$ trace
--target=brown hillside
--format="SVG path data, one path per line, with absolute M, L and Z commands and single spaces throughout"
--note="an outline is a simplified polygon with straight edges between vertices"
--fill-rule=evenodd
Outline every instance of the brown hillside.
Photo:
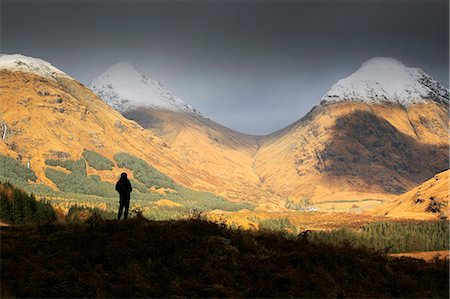
M 449 213 L 448 204 L 450 195 L 449 176 L 450 171 L 448 170 L 434 176 L 419 186 L 401 195 L 392 203 L 383 205 L 373 211 L 373 214 L 384 215 L 389 217 L 423 219 L 434 219 L 440 217 L 449 217 Z
M 294 124 L 265 138 L 256 156 L 256 170 L 264 182 L 263 187 L 282 196 L 297 201 L 312 199 L 317 202 L 323 201 L 347 199 L 393 199 L 392 194 L 398 194 L 408 190 L 448 167 L 448 143 L 447 139 L 448 119 L 445 108 L 435 103 L 425 103 L 411 106 L 407 111 L 398 105 L 386 104 L 369 104 L 350 102 L 343 102 L 324 106 L 317 106 L 306 116 Z
M 178 163 L 185 169 L 192 169 L 195 175 L 203 174 L 211 179 L 211 187 L 216 193 L 223 194 L 234 200 L 265 203 L 265 208 L 274 208 L 272 204 L 278 205 L 279 201 L 278 196 L 270 193 L 260 187 L 260 179 L 253 167 L 255 155 L 258 149 L 258 141 L 255 136 L 247 135 L 234 131 L 201 116 L 186 112 L 175 112 L 166 110 L 147 108 L 140 108 L 123 114 L 128 118 L 134 120 L 163 140 L 179 158 Z
M 0 109 L 1 121 L 8 126 L 6 137 L 0 144 L 18 155 L 23 159 L 29 160 L 39 179 L 47 184 L 52 185 L 43 172 L 45 166 L 44 162 L 46 158 L 63 158 L 79 159 L 84 148 L 95 150 L 110 159 L 117 152 L 128 152 L 145 159 L 159 167 L 170 164 L 172 169 L 176 170 L 177 166 L 164 154 L 164 145 L 161 140 L 132 121 L 128 120 L 117 112 L 111 109 L 92 92 L 77 81 L 62 77 L 54 80 L 26 72 L 10 72 L 3 69 L 0 73 L 1 90 L 0 99 Z
M 192 189 L 210 191 L 228 198 L 241 201 L 262 202 L 267 209 L 274 205 L 269 202 L 276 202 L 276 197 L 257 186 L 258 179 L 250 167 L 243 166 L 252 164 L 252 156 L 256 150 L 255 141 L 251 138 L 249 143 L 243 136 L 205 119 L 197 120 L 188 115 L 176 115 L 166 114 L 167 119 L 165 129 L 171 134 L 162 134 L 158 131 L 146 130 L 134 121 L 127 119 L 107 105 L 90 90 L 77 81 L 64 76 L 53 78 L 42 77 L 34 73 L 2 70 L 0 74 L 0 122 L 7 125 L 6 138 L 0 141 L 0 148 L 3 154 L 20 158 L 26 161 L 30 160 L 32 169 L 36 172 L 40 182 L 56 187 L 44 174 L 45 159 L 79 159 L 84 148 L 93 150 L 112 160 L 115 153 L 127 152 L 143 159 L 178 182 Z M 96 171 L 90 167 L 87 172 L 100 175 L 103 180 L 112 182 L 117 179 L 120 169 L 114 168 L 113 172 L 107 171 Z M 203 151 L 193 151 L 190 147 L 197 147 Z M 192 120 L 183 124 L 183 117 Z M 205 129 L 205 134 L 196 133 Z M 220 146 L 215 146 L 215 142 L 221 142 Z M 193 125 L 183 127 L 189 123 Z

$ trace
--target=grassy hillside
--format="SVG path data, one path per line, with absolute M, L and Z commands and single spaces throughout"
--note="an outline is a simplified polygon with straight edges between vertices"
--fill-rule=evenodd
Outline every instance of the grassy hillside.
M 232 131 L 204 118 L 197 118 L 190 114 L 174 113 L 168 119 L 161 115 L 166 121 L 162 130 L 147 130 L 134 121 L 129 120 L 109 106 L 81 83 L 66 76 L 44 77 L 34 73 L 4 70 L 0 70 L 0 79 L 2 90 L 0 101 L 0 122 L 7 126 L 6 135 L 0 141 L 0 152 L 5 155 L 23 158 L 24 162 L 30 162 L 38 181 L 55 188 L 55 184 L 46 176 L 45 169 L 49 167 L 44 161 L 48 159 L 63 159 L 78 160 L 83 157 L 88 163 L 88 174 L 98 174 L 103 180 L 112 182 L 113 178 L 107 173 L 112 167 L 115 177 L 118 173 L 114 170 L 114 154 L 125 152 L 144 160 L 150 165 L 167 175 L 177 183 L 191 189 L 209 192 L 237 201 L 257 203 L 264 203 L 276 201 L 277 197 L 258 186 L 259 179 L 252 169 L 252 155 L 257 147 L 255 139 Z M 161 118 L 156 116 L 147 119 L 153 122 Z M 162 131 L 169 132 L 169 136 L 161 135 Z
M 172 215 L 189 212 L 193 209 L 208 211 L 217 209 L 227 211 L 237 211 L 243 209 L 254 209 L 254 204 L 232 202 L 208 192 L 203 192 L 189 189 L 176 183 L 169 177 L 156 169 L 145 161 L 127 153 L 119 153 L 114 156 L 116 164 L 112 161 L 94 151 L 84 150 L 82 157 L 78 160 L 62 159 L 45 159 L 45 176 L 60 190 L 54 190 L 47 186 L 36 182 L 37 178 L 33 169 L 26 166 L 20 161 L 0 154 L 0 182 L 9 182 L 26 191 L 47 198 L 58 198 L 58 203 L 66 206 L 76 204 L 94 207 L 102 205 L 111 210 L 117 209 L 118 201 L 118 195 L 114 188 L 116 178 L 120 172 L 126 171 L 135 178 L 131 180 L 134 189 L 132 196 L 132 206 L 141 208 L 148 218 L 155 214 L 157 219 L 166 218 L 172 218 Z M 101 176 L 92 173 L 92 169 L 105 171 L 112 178 L 112 182 L 104 180 Z M 166 207 L 155 204 L 162 199 L 173 203 L 173 206 Z
M 199 218 L 179 221 L 153 222 L 139 217 L 126 221 L 102 221 L 88 225 L 79 225 L 1 228 L 1 271 L 2 297 L 167 297 L 177 296 L 198 297 L 370 297 L 426 297 L 441 298 L 448 297 L 448 261 L 434 261 L 429 263 L 409 258 L 389 258 L 381 253 L 369 250 L 352 248 L 348 245 L 336 246 L 310 243 L 304 236 L 288 240 L 279 234 L 266 232 L 255 233 L 229 229 L 223 225 L 205 221 Z
M 449 179 L 450 169 L 437 174 L 417 187 L 397 197 L 397 199 L 391 203 L 386 203 L 371 211 L 372 214 L 384 215 L 388 217 L 403 218 L 426 219 L 446 219 L 450 217 L 450 211 L 448 208 L 448 202 L 450 197 L 449 188 L 450 188 Z

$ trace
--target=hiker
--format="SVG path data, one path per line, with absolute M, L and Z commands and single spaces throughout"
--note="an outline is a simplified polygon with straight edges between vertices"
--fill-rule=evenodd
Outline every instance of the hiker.
M 129 206 L 130 200 L 130 194 L 132 191 L 132 187 L 130 182 L 127 178 L 127 174 L 126 173 L 122 173 L 120 178 L 116 185 L 115 190 L 119 193 L 120 197 L 120 204 L 118 214 L 118 220 L 120 220 L 122 213 L 122 212 L 125 207 L 124 215 L 124 219 L 127 219 L 128 215 Z

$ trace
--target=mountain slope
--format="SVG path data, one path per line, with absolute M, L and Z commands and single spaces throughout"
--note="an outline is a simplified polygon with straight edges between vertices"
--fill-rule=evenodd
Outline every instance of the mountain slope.
M 79 159 L 84 148 L 97 150 L 111 159 L 113 153 L 123 151 L 129 152 L 161 165 L 162 161 L 157 163 L 153 157 L 144 157 L 144 148 L 159 153 L 159 157 L 167 161 L 163 151 L 162 141 L 152 135 L 134 122 L 126 119 L 117 112 L 111 109 L 92 92 L 77 81 L 65 75 L 56 74 L 51 77 L 42 76 L 37 72 L 26 70 L 17 70 L 3 67 L 0 71 L 1 93 L 1 121 L 7 128 L 3 143 L 18 156 L 30 161 L 38 176 L 45 183 L 52 185 L 46 178 L 43 172 L 45 167 L 44 159 L 49 158 L 57 158 L 58 153 L 64 153 L 72 159 Z M 22 57 L 17 60 L 17 64 L 26 64 L 30 59 Z
M 156 169 L 173 178 L 175 182 L 196 190 L 209 191 L 235 201 L 257 203 L 262 210 L 309 209 L 324 203 L 340 203 L 351 200 L 359 201 L 373 199 L 381 201 L 394 200 L 397 195 L 417 186 L 435 174 L 448 168 L 448 91 L 437 84 L 434 97 L 413 99 L 400 103 L 396 97 L 387 97 L 381 101 L 364 98 L 341 98 L 335 101 L 326 101 L 312 109 L 305 117 L 285 128 L 267 136 L 250 136 L 226 128 L 204 117 L 187 104 L 158 89 L 161 85 L 147 84 L 151 79 L 136 75 L 136 71 L 128 69 L 133 75 L 126 78 L 146 81 L 138 83 L 131 81 L 113 83 L 108 90 L 113 96 L 104 100 L 121 111 L 123 115 L 114 110 L 82 84 L 45 62 L 21 56 L 1 56 L 0 61 L 0 132 L 1 137 L 0 148 L 4 154 L 30 162 L 38 177 L 37 183 L 44 183 L 56 189 L 55 183 L 46 177 L 46 159 L 80 159 L 84 150 L 92 150 L 113 161 L 115 154 L 125 152 L 143 160 Z M 114 182 L 122 169 L 116 164 L 112 171 L 95 170 L 91 167 L 87 168 L 88 175 L 99 175 L 102 181 Z M 121 93 L 124 86 L 134 86 L 130 94 Z M 419 80 L 415 83 L 427 86 L 434 80 Z M 122 78 L 123 65 L 117 68 L 117 78 Z M 404 90 L 408 94 L 415 95 L 416 84 L 413 90 Z M 382 67 L 383 72 L 390 72 L 391 67 Z M 373 61 L 367 65 L 380 69 Z M 54 164 L 53 170 L 65 171 Z M 369 80 L 362 80 L 370 85 L 377 84 Z
M 171 150 L 175 152 L 179 158 L 178 163 L 184 168 L 193 168 L 197 170 L 195 175 L 209 180 L 211 184 L 207 189 L 219 194 L 225 195 L 229 198 L 238 201 L 257 202 L 266 209 L 280 209 L 278 196 L 266 191 L 260 187 L 260 179 L 252 167 L 258 146 L 257 137 L 247 135 L 231 130 L 197 114 L 144 107 L 125 112 L 124 116 L 137 122 L 163 140 Z
M 184 164 L 201 165 L 199 173 L 210 177 L 217 175 L 224 178 L 215 182 L 219 189 L 234 190 L 228 193 L 232 198 L 248 200 L 256 196 L 266 201 L 270 198 L 280 208 L 304 208 L 323 201 L 338 201 L 350 199 L 394 199 L 396 195 L 416 186 L 437 172 L 444 170 L 448 166 L 447 141 L 448 117 L 446 111 L 448 104 L 448 91 L 420 69 L 406 67 L 400 62 L 387 58 L 374 58 L 366 63 L 352 75 L 336 83 L 324 97 L 322 103 L 314 108 L 310 113 L 297 122 L 268 136 L 249 136 L 228 129 L 191 111 L 176 109 L 166 109 L 164 105 L 149 107 L 135 107 L 122 112 L 125 116 L 136 121 L 162 139 L 178 153 Z M 141 97 L 136 99 L 131 95 L 123 100 L 130 103 L 155 103 L 154 94 L 143 89 L 136 91 Z M 112 86 L 113 93 L 120 93 L 120 87 Z M 143 75 L 134 75 L 137 79 Z M 110 102 L 107 96 L 105 101 Z
M 261 147 L 256 156 L 256 170 L 264 182 L 262 186 L 299 205 L 307 205 L 311 202 L 334 201 L 338 202 L 343 199 L 395 199 L 392 195 L 402 193 L 416 186 L 435 174 L 448 168 L 448 90 L 440 86 L 436 93 L 444 96 L 428 98 L 415 98 L 414 89 L 420 90 L 425 89 L 420 80 L 413 85 L 414 90 L 405 89 L 405 94 L 412 95 L 401 100 L 394 94 L 384 93 L 378 96 L 376 88 L 383 84 L 372 80 L 374 78 L 392 77 L 391 68 L 397 69 L 401 63 L 395 62 L 393 66 L 386 65 L 378 66 L 377 59 L 362 66 L 363 72 L 358 72 L 335 85 L 325 98 L 329 98 L 329 94 L 335 94 L 336 86 L 345 86 L 349 93 L 355 86 L 354 97 L 348 97 L 346 91 L 332 101 L 325 100 L 300 120 L 293 124 L 264 138 L 261 142 Z M 402 78 L 395 77 L 397 81 L 409 81 L 408 68 L 404 67 L 404 71 L 395 73 L 404 73 Z M 358 89 L 363 82 L 369 93 Z
M 179 165 L 184 169 L 195 169 L 193 172 L 195 176 L 200 177 L 209 184 L 198 185 L 192 181 L 193 187 L 205 189 L 238 201 L 258 202 L 269 209 L 279 205 L 278 196 L 270 193 L 259 187 L 260 179 L 253 169 L 254 156 L 258 148 L 257 137 L 236 132 L 202 116 L 197 110 L 177 98 L 180 104 L 169 105 L 167 98 L 161 97 L 160 93 L 155 91 L 153 80 L 129 64 L 121 63 L 114 65 L 94 80 L 91 86 L 104 101 L 130 119 L 134 120 L 160 138 L 171 150 L 177 154 Z M 120 100 L 121 105 L 117 103 L 118 98 L 114 95 L 121 95 Z M 143 77 L 147 82 L 141 82 Z M 132 86 L 133 92 L 128 92 Z
M 195 190 L 209 191 L 225 197 L 241 201 L 261 202 L 261 198 L 267 198 L 269 203 L 272 195 L 256 187 L 251 181 L 257 181 L 257 177 L 252 178 L 252 171 L 241 171 L 243 157 L 234 155 L 232 150 L 225 146 L 213 152 L 210 161 L 216 164 L 207 166 L 192 158 L 188 146 L 184 146 L 185 142 L 202 145 L 207 148 L 212 139 L 228 138 L 228 132 L 225 128 L 221 135 L 202 135 L 199 139 L 195 135 L 195 130 L 182 127 L 185 138 L 178 137 L 173 141 L 173 135 L 163 136 L 156 131 L 146 130 L 134 121 L 127 119 L 107 105 L 90 90 L 74 79 L 58 72 L 51 72 L 49 76 L 43 76 L 38 66 L 47 67 L 48 63 L 40 65 L 41 61 L 22 56 L 7 57 L 3 56 L 0 60 L 0 104 L 0 118 L 2 139 L 0 145 L 3 154 L 21 159 L 25 163 L 30 163 L 38 178 L 37 182 L 56 188 L 55 183 L 47 178 L 45 170 L 50 167 L 46 162 L 47 159 L 62 159 L 79 160 L 85 149 L 94 151 L 112 161 L 117 153 L 125 152 L 142 159 L 173 179 L 178 183 Z M 87 175 L 99 175 L 102 181 L 114 183 L 122 169 L 114 167 L 112 171 L 98 171 L 88 166 Z M 5 66 L 1 63 L 5 58 L 17 65 L 32 65 L 32 62 L 38 61 L 32 68 L 18 69 L 11 67 L 10 62 Z M 246 154 L 251 151 L 249 143 L 240 144 L 236 138 L 231 146 L 246 149 Z M 230 165 L 213 162 L 220 159 L 229 161 L 237 160 Z M 187 112 L 186 118 L 195 118 L 199 114 Z M 171 143 L 179 144 L 182 149 L 172 148 Z M 232 167 L 236 169 L 236 175 L 229 176 Z M 169 118 L 171 125 L 176 126 L 181 123 L 172 122 Z M 167 110 L 167 116 L 171 118 L 172 111 Z M 198 128 L 201 124 L 197 122 L 193 125 Z M 54 166 L 54 170 L 65 171 Z
M 380 206 L 371 213 L 399 218 L 430 219 L 435 219 L 441 217 L 449 217 L 448 203 L 450 195 L 449 194 L 449 169 L 436 175 L 417 187 L 399 196 L 394 202 Z

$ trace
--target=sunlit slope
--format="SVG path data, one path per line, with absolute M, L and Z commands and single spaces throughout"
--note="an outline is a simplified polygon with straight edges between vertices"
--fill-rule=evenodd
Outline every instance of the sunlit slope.
M 143 159 L 152 165 L 181 183 L 186 185 L 194 180 L 202 181 L 178 165 L 176 153 L 170 150 L 162 140 L 133 121 L 127 119 L 104 103 L 90 90 L 77 81 L 66 77 L 48 78 L 29 72 L 1 70 L 0 75 L 1 88 L 0 103 L 0 114 L 2 124 L 6 125 L 6 136 L 1 141 L 2 154 L 19 157 L 25 161 L 29 160 L 40 181 L 54 187 L 51 181 L 47 179 L 44 173 L 45 159 L 79 159 L 84 149 L 91 149 L 112 160 L 115 153 L 126 152 Z M 103 179 L 113 182 L 119 174 L 109 171 L 97 172 Z
M 163 134 L 158 130 L 147 130 L 132 120 L 129 120 L 103 102 L 90 90 L 77 81 L 67 76 L 46 77 L 32 72 L 1 70 L 0 75 L 0 121 L 2 125 L 1 133 L 6 131 L 5 138 L 0 141 L 1 154 L 16 158 L 20 157 L 24 163 L 30 162 L 31 168 L 37 173 L 38 181 L 55 188 L 54 183 L 46 177 L 44 172 L 46 159 L 79 159 L 84 149 L 90 149 L 114 161 L 114 155 L 121 152 L 129 153 L 146 161 L 181 184 L 193 189 L 207 191 L 235 200 L 262 203 L 262 206 L 269 208 L 277 203 L 277 197 L 258 187 L 258 178 L 251 168 L 253 156 L 257 148 L 254 138 L 248 140 L 237 133 L 233 136 L 230 131 L 206 119 L 199 121 L 189 114 L 172 115 L 169 110 L 166 114 L 162 113 L 161 121 L 165 121 L 164 130 L 169 130 L 170 134 Z M 121 170 L 115 167 L 112 171 L 98 171 L 88 167 L 88 174 L 96 174 L 106 181 L 115 182 Z M 216 126 L 214 130 L 208 128 Z M 198 134 L 204 130 L 205 134 Z
M 163 140 L 179 158 L 178 163 L 185 169 L 191 169 L 195 172 L 195 176 L 199 176 L 205 181 L 211 182 L 211 188 L 217 192 L 225 194 L 230 198 L 235 200 L 257 202 L 266 209 L 283 209 L 284 207 L 277 195 L 266 191 L 261 186 L 260 178 L 254 168 L 254 158 L 258 149 L 258 141 L 257 137 L 240 133 L 224 127 L 219 124 L 200 115 L 187 112 L 178 112 L 167 110 L 141 107 L 141 108 L 123 113 L 127 118 L 135 120 Z M 197 186 L 202 189 L 206 186 Z
M 7 125 L 6 137 L 2 142 L 12 151 L 20 155 L 23 159 L 30 160 L 33 168 L 41 181 L 51 184 L 45 177 L 43 170 L 45 166 L 44 162 L 45 158 L 63 158 L 79 159 L 84 148 L 92 148 L 110 158 L 116 152 L 125 150 L 135 154 L 143 155 L 135 149 L 154 138 L 135 123 L 124 118 L 101 101 L 89 90 L 80 83 L 66 78 L 51 79 L 29 72 L 1 70 L 0 75 L 1 88 L 0 107 L 1 122 Z M 157 148 L 157 141 L 149 147 Z
M 164 141 L 165 145 L 173 151 L 178 157 L 177 163 L 192 176 L 189 183 L 196 188 L 205 189 L 238 201 L 245 201 L 258 202 L 266 207 L 276 204 L 273 208 L 280 209 L 278 197 L 259 187 L 260 180 L 253 168 L 254 156 L 258 148 L 257 137 L 240 133 L 227 128 L 205 117 L 195 108 L 190 104 L 179 98 L 155 79 L 144 73 L 137 67 L 127 62 L 121 62 L 113 65 L 100 75 L 95 78 L 90 86 L 95 93 L 113 108 L 120 112 L 126 117 L 136 121 Z
M 445 106 L 434 102 L 425 102 L 412 105 L 407 109 L 397 104 L 386 103 L 382 104 L 372 104 L 353 102 L 341 102 L 318 106 L 296 123 L 261 140 L 261 147 L 256 156 L 255 170 L 263 180 L 263 187 L 282 196 L 299 203 L 311 201 L 315 202 L 348 199 L 394 199 L 393 195 L 402 193 L 416 186 L 435 174 L 448 168 L 448 118 Z
M 448 203 L 450 195 L 449 182 L 449 169 L 434 176 L 419 186 L 401 195 L 392 203 L 383 205 L 373 211 L 373 213 L 390 217 L 403 218 L 426 219 L 433 219 L 445 217 L 448 218 L 449 214 Z

